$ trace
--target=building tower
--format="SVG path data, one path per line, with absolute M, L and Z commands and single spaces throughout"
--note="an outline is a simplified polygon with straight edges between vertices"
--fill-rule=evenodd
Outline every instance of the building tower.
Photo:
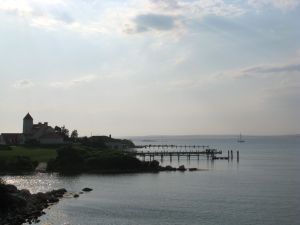
M 30 134 L 31 131 L 33 126 L 33 119 L 29 113 L 27 113 L 27 114 L 23 119 L 23 134 Z

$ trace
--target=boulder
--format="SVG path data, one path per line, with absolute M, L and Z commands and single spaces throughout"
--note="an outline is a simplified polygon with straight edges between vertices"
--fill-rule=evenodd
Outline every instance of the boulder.
M 168 165 L 166 166 L 165 166 L 164 170 L 169 171 L 174 171 L 177 169 L 172 167 L 173 166 Z
M 87 192 L 89 192 L 93 190 L 93 189 L 86 187 L 87 188 L 83 188 L 82 191 Z
M 178 170 L 184 172 L 182 171 L 186 171 L 186 169 L 184 165 L 182 165 L 178 167 Z
M 36 194 L 31 194 L 27 189 L 19 190 L 13 185 L 0 184 L 0 195 L 1 199 L 0 204 L 0 224 L 20 225 L 26 222 L 30 224 L 38 222 L 38 217 L 44 214 L 43 209 L 46 208 L 51 204 L 59 201 L 59 197 L 60 198 L 66 193 L 66 189 L 61 189 L 55 190 L 45 193 L 40 192 Z M 6 207 L 4 209 L 2 205 Z
M 8 193 L 14 193 L 18 192 L 18 190 L 16 186 L 10 184 L 6 184 L 8 185 L 5 185 L 5 188 Z

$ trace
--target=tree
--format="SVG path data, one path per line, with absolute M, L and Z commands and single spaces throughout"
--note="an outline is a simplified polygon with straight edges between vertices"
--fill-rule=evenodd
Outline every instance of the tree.
M 54 130 L 56 131 L 54 132 L 61 134 L 61 128 L 57 126 L 55 126 Z
M 64 137 L 68 138 L 69 136 L 69 131 L 66 127 L 65 129 L 65 126 L 62 126 L 61 128 L 61 132 Z
M 71 133 L 71 136 L 70 136 L 73 142 L 74 141 L 78 138 L 78 131 L 77 130 L 73 130 Z

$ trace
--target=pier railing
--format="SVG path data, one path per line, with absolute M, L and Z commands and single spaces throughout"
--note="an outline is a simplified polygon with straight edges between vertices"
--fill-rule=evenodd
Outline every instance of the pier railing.
M 195 157 L 199 160 L 201 155 L 202 156 L 206 156 L 207 159 L 218 160 L 226 160 L 233 159 L 233 150 L 228 151 L 228 152 L 227 156 L 222 156 L 222 150 L 212 149 L 214 148 L 209 148 L 209 145 L 144 145 L 142 146 L 137 146 L 137 149 L 151 149 L 151 151 L 140 150 L 128 152 L 129 154 L 134 155 L 137 157 L 141 157 L 144 161 L 145 160 L 147 156 L 149 160 L 154 160 L 155 157 L 161 159 L 162 161 L 165 157 L 169 157 L 171 161 L 173 157 L 178 158 L 178 160 L 182 157 L 186 157 L 189 161 L 192 157 L 196 158 Z M 239 160 L 239 151 L 237 151 L 237 160 Z M 177 148 L 179 148 L 182 150 L 177 150 Z M 193 150 L 194 148 L 198 150 Z M 201 150 L 199 149 L 204 148 Z

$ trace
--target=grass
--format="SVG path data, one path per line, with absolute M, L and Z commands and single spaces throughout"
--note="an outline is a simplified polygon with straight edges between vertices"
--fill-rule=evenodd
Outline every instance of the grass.
M 0 151 L 0 159 L 8 159 L 17 156 L 25 156 L 30 157 L 32 161 L 46 162 L 50 159 L 54 159 L 55 158 L 57 154 L 56 151 L 57 147 L 34 147 L 16 146 L 11 146 L 12 150 L 8 150 L 6 151 L 4 150 Z

